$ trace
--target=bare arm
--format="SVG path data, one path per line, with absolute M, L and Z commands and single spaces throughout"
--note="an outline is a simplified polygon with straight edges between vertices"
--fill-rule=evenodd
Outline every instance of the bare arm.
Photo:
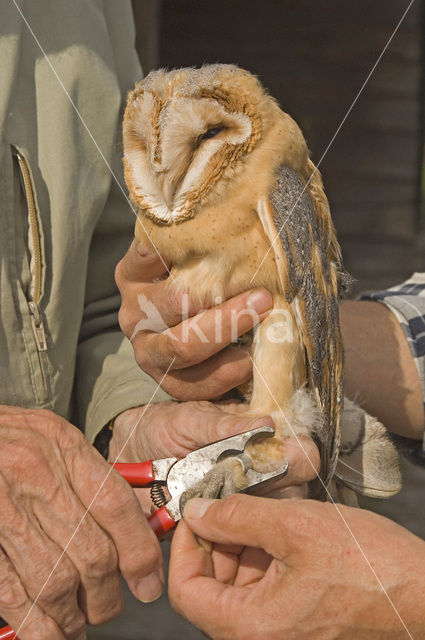
M 340 311 L 341 326 L 345 348 L 346 372 L 346 395 L 360 404 L 371 414 L 379 418 L 391 432 L 402 436 L 419 439 L 423 437 L 424 423 L 423 395 L 416 366 L 405 335 L 394 314 L 381 303 L 367 301 L 346 301 L 341 304 Z

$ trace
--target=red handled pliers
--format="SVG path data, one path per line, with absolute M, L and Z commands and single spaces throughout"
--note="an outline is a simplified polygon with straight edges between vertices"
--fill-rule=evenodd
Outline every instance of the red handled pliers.
M 219 441 L 203 447 L 188 454 L 184 459 L 170 458 L 133 463 L 116 463 L 112 465 L 129 483 L 133 488 L 151 487 L 151 496 L 154 503 L 158 508 L 147 520 L 159 539 L 175 527 L 182 516 L 180 504 L 180 500 L 183 493 L 195 485 L 219 462 L 228 457 L 233 457 L 239 459 L 245 470 L 247 485 L 243 491 L 268 484 L 284 476 L 288 468 L 288 464 L 284 463 L 281 467 L 269 473 L 257 472 L 252 468 L 249 457 L 245 452 L 246 444 L 274 436 L 274 429 L 269 426 L 263 426 Z M 17 636 L 8 625 L 0 629 L 0 640 L 18 640 Z M 168 502 L 162 487 L 166 487 L 171 497 Z
M 248 485 L 242 491 L 246 491 L 252 487 L 259 487 L 283 477 L 287 473 L 288 464 L 284 463 L 281 467 L 269 473 L 262 473 L 254 470 L 249 457 L 245 452 L 246 444 L 274 436 L 274 429 L 269 426 L 263 426 L 210 444 L 190 453 L 184 459 L 168 458 L 137 463 L 114 463 L 114 468 L 129 482 L 132 487 L 151 487 L 151 496 L 154 503 L 158 508 L 147 520 L 159 539 L 163 537 L 167 532 L 174 528 L 182 516 L 180 502 L 183 493 L 195 485 L 219 462 L 225 458 L 230 457 L 238 459 L 243 465 Z M 171 497 L 168 502 L 162 487 L 166 486 Z

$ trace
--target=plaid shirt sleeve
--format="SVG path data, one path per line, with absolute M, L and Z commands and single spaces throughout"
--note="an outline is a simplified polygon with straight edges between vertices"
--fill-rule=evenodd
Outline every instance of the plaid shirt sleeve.
M 360 299 L 380 302 L 389 308 L 396 316 L 405 334 L 416 364 L 425 400 L 425 273 L 414 273 L 412 277 L 401 284 L 388 288 L 387 290 L 363 294 Z M 420 457 L 425 460 L 425 434 Z

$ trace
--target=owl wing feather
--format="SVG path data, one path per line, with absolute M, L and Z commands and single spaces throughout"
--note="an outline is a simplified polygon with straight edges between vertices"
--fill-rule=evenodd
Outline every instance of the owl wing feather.
M 330 240 L 326 231 L 331 223 L 323 224 L 323 210 L 319 215 L 307 186 L 296 172 L 287 166 L 281 166 L 277 172 L 275 185 L 268 198 L 264 199 L 257 209 L 265 232 L 270 240 L 279 275 L 282 293 L 294 309 L 305 350 L 309 381 L 309 385 L 313 389 L 324 417 L 325 431 L 318 436 L 321 459 L 320 481 L 316 482 L 313 490 L 315 497 L 324 498 L 326 493 L 323 485 L 327 486 L 335 471 L 340 440 L 343 394 L 343 350 L 339 325 L 338 304 L 341 290 L 347 279 L 337 252 L 330 250 Z

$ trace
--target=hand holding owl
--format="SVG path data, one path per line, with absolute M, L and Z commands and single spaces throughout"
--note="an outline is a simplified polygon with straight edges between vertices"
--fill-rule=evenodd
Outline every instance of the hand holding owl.
M 155 251 L 145 247 L 143 252 L 134 241 L 126 255 L 117 266 L 116 279 L 122 298 L 119 320 L 123 331 L 132 342 L 136 359 L 142 369 L 159 382 L 168 393 L 178 400 L 212 400 L 245 382 L 252 376 L 252 363 L 247 348 L 230 343 L 253 328 L 255 320 L 264 319 L 272 306 L 272 298 L 265 289 L 244 292 L 218 306 L 205 311 L 195 297 L 170 286 L 167 270 Z M 256 314 L 244 313 L 249 304 Z M 148 308 L 153 308 L 153 313 L 148 317 Z M 202 316 L 196 315 L 203 310 Z M 168 368 L 168 375 L 163 379 Z

